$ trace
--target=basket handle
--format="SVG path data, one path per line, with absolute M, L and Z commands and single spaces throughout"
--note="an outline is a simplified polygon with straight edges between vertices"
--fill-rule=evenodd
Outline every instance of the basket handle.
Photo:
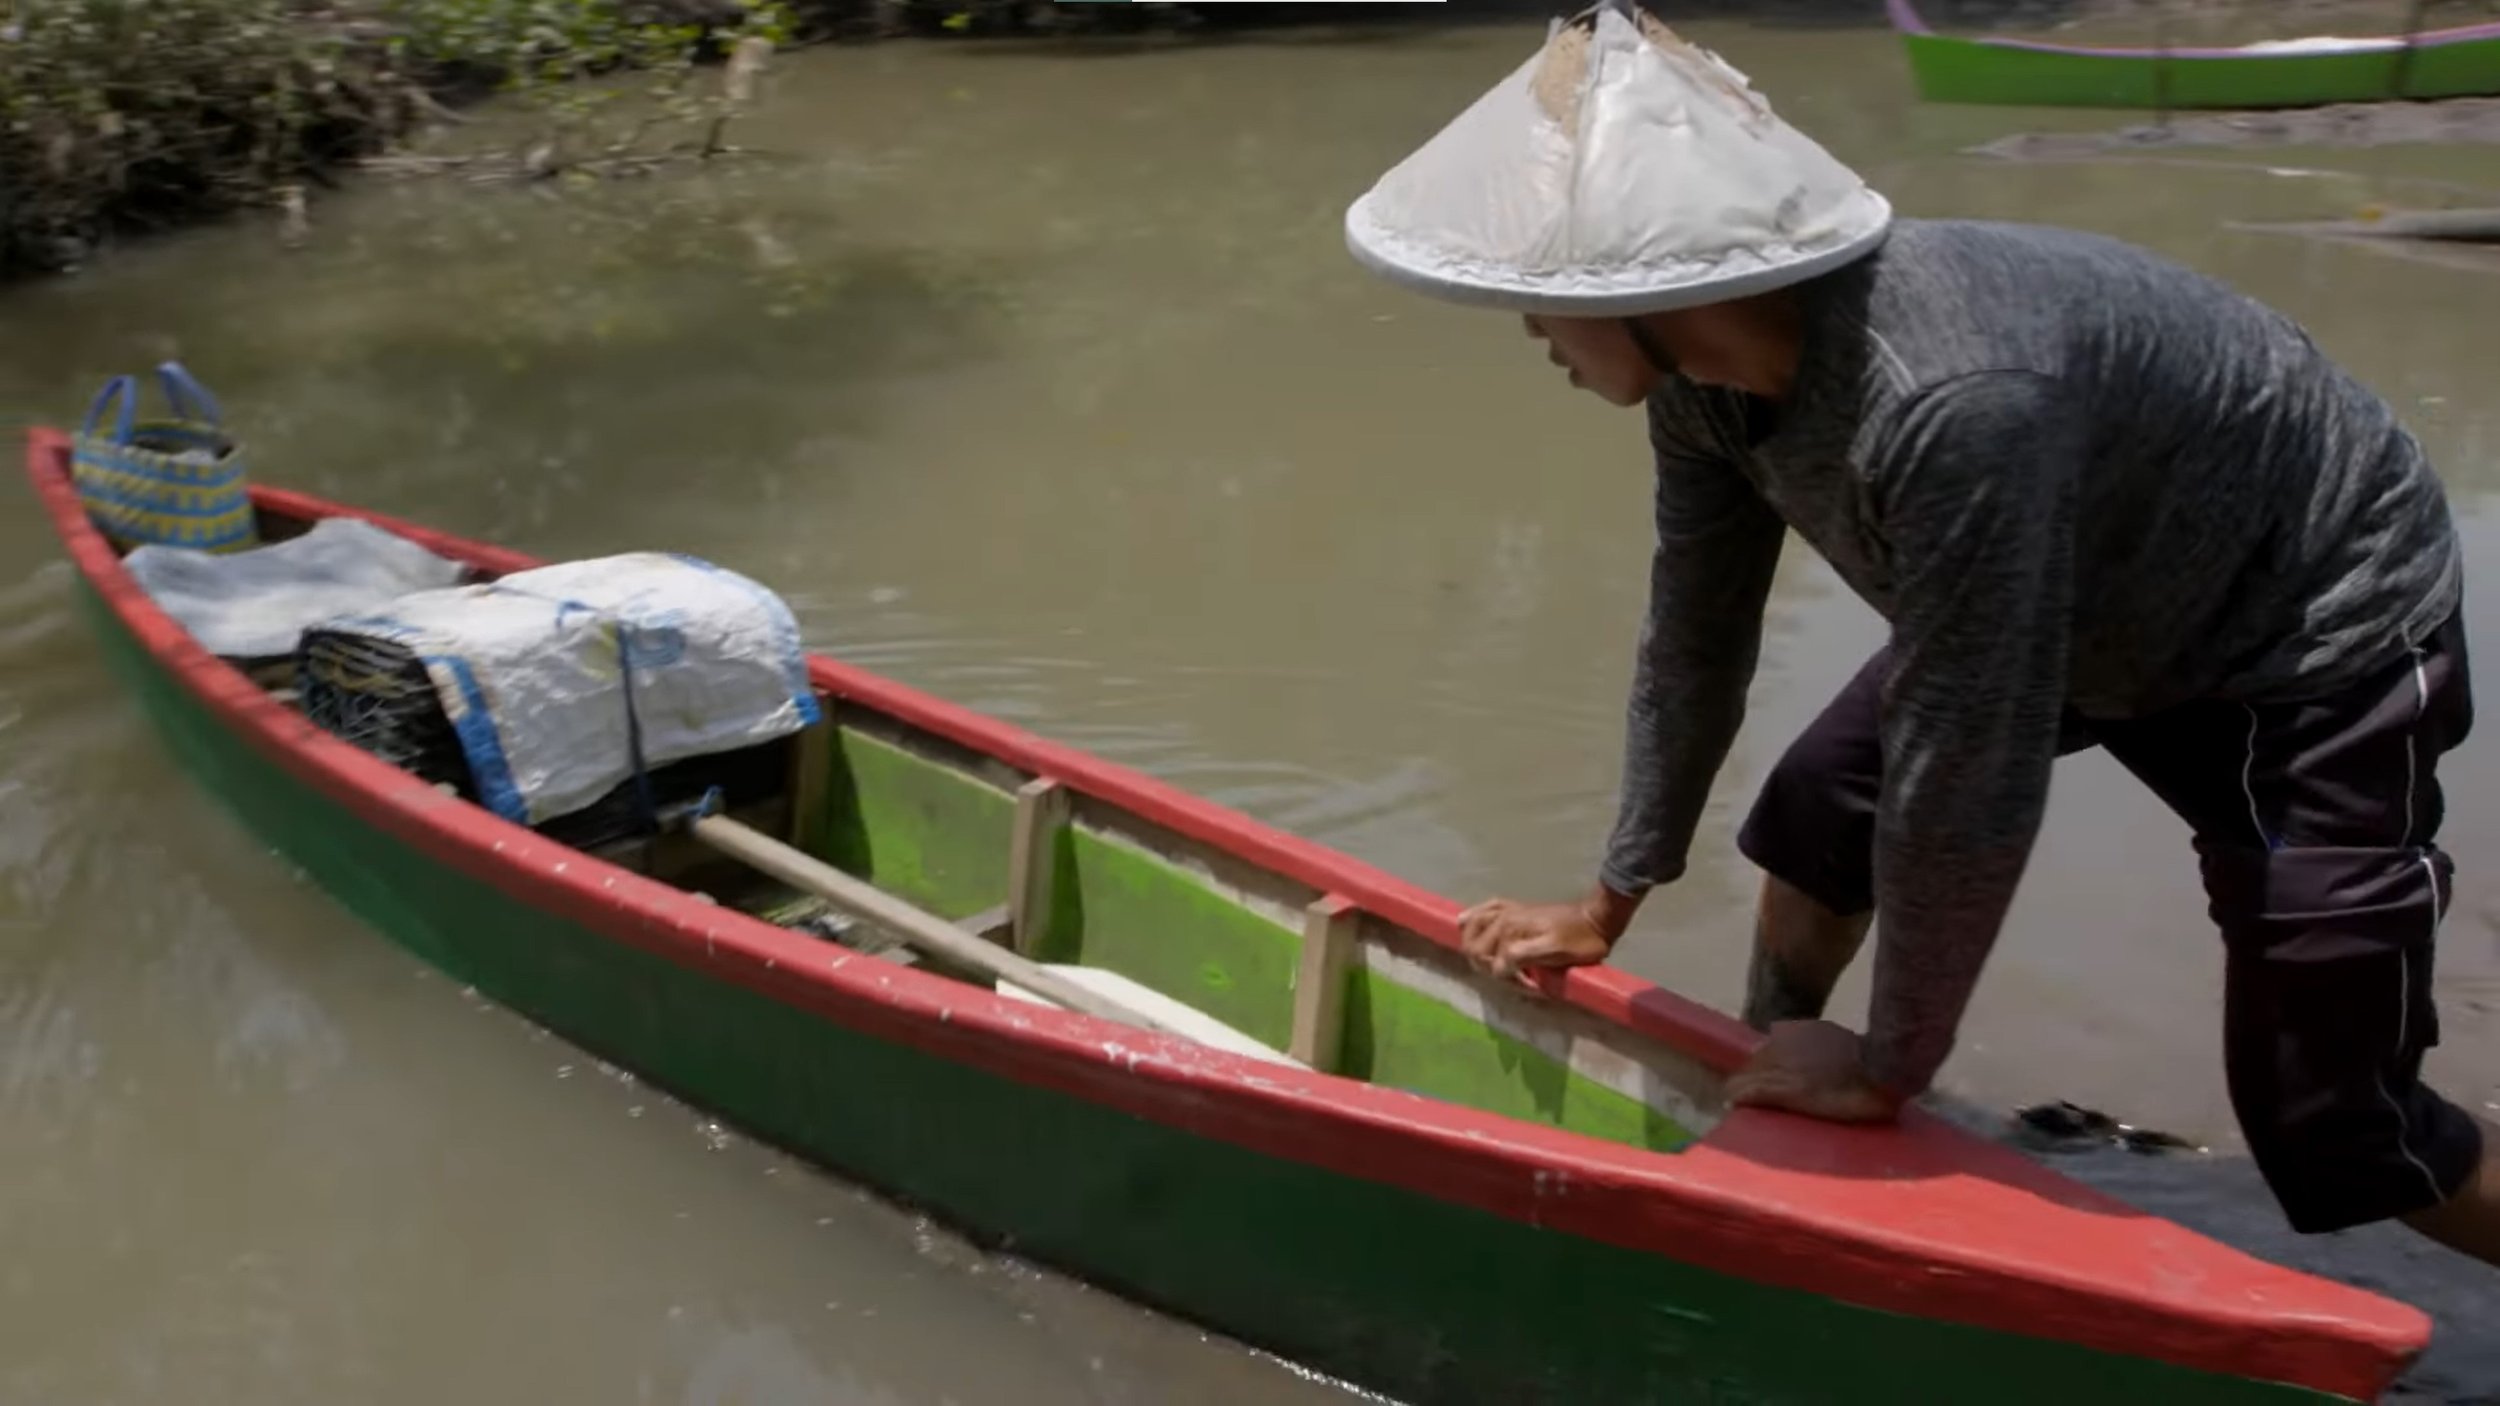
M 114 444 L 128 444 L 133 434 L 136 390 L 133 378 L 125 373 L 110 379 L 95 398 L 82 424 L 80 433 L 82 438 L 92 438 L 97 424 L 108 404 L 118 401 Z
M 178 361 L 169 360 L 160 364 L 157 370 L 164 394 L 180 417 L 204 419 L 211 426 L 222 427 L 222 413 L 217 401 Z M 194 405 L 202 413 L 194 415 Z

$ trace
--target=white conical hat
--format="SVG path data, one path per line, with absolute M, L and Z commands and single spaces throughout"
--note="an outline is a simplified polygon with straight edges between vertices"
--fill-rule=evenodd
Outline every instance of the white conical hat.
M 1817 144 L 1779 119 L 1736 70 L 1624 0 L 1603 0 L 1569 22 L 1552 25 L 1544 47 L 1376 183 L 1346 212 L 1347 245 L 1361 262 L 1395 281 L 1453 301 L 1555 314 L 1627 315 L 1721 301 L 1796 282 L 1860 256 L 1881 242 L 1892 215 L 1887 202 Z

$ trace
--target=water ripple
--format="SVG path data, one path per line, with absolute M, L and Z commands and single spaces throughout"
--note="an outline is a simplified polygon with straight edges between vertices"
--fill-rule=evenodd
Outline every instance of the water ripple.
M 85 1097 L 101 1065 L 100 1049 L 75 1008 L 64 997 L 61 980 L 45 971 L 28 971 L 12 963 L 8 982 L 0 986 L 0 1116 L 19 1129 L 56 1118 Z M 15 937 L 20 925 L 11 925 L 5 934 Z

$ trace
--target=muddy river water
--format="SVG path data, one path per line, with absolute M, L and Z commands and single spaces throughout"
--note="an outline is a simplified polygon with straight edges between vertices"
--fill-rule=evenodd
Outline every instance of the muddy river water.
M 1638 419 L 1568 389 L 1508 318 L 1427 304 L 1371 281 L 1341 251 L 1343 203 L 1535 45 L 1534 22 L 1168 44 L 891 45 L 799 53 L 776 68 L 743 164 L 561 197 L 377 180 L 316 202 L 311 241 L 288 250 L 260 223 L 187 234 L 0 297 L 0 403 L 11 423 L 72 418 L 102 377 L 178 353 L 225 398 L 262 476 L 552 556 L 665 546 L 728 562 L 785 592 L 815 646 L 1178 783 L 1455 896 L 1564 894 L 1585 883 L 1611 815 L 1622 696 L 1645 577 L 1648 464 Z M 1341 1402 L 1344 1388 L 953 1238 L 705 1121 L 429 973 L 333 907 L 178 778 L 77 627 L 65 570 L 17 484 L 0 543 L 0 1403 L 1061 1403 Z M 2499 274 L 2464 263 L 2239 228 L 2500 186 L 2494 147 L 2204 149 L 2023 162 L 1964 154 L 2013 133 L 2102 129 L 2117 118 L 1921 106 L 1879 26 L 1691 25 L 1907 213 L 2037 219 L 2133 238 L 2284 307 L 2400 409 L 2439 462 L 2469 541 L 2474 650 L 2500 660 Z M 2435 1311 L 2443 1338 L 2408 1388 L 2427 1400 L 2500 1400 L 2500 1279 L 2390 1230 L 2301 1243 L 2283 1232 L 2240 1155 L 2219 1066 L 2219 965 L 2183 828 L 2106 758 L 2062 762 L 2039 854 L 1944 1083 L 1980 1119 L 2061 1097 L 2190 1138 L 2206 1156 L 2068 1158 L 2076 1172 L 2253 1249 L 2377 1286 Z M 1739 995 L 1754 872 L 1730 847 L 1731 825 L 1776 752 L 1881 637 L 1878 621 L 1804 548 L 1791 544 L 1749 720 L 1682 882 L 1654 899 L 1619 960 L 1716 1004 Z M 2478 1109 L 2500 1104 L 2500 743 L 2483 734 L 2447 773 L 2459 896 L 2441 948 L 2439 1082 Z M 1844 1019 L 1863 1011 L 1864 971 L 1842 988 Z

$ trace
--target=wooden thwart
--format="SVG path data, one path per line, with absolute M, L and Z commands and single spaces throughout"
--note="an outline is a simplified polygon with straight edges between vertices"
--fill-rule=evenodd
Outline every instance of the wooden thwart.
M 814 854 L 822 849 L 824 810 L 833 762 L 834 736 L 837 725 L 831 700 L 818 696 L 823 715 L 818 723 L 801 731 L 793 741 L 789 833 L 790 843 L 803 852 Z
M 1295 983 L 1292 1032 L 1287 1052 L 1296 1060 L 1323 1071 L 1336 1070 L 1343 1037 L 1343 1001 L 1347 971 L 1356 944 L 1359 913 L 1352 901 L 1332 893 L 1306 908 L 1301 954 Z
M 1059 783 L 1039 776 L 1018 789 L 1009 861 L 1009 942 L 1020 955 L 1033 953 L 1047 925 L 1053 903 L 1058 831 L 1067 823 L 1070 811 L 1068 791 Z

